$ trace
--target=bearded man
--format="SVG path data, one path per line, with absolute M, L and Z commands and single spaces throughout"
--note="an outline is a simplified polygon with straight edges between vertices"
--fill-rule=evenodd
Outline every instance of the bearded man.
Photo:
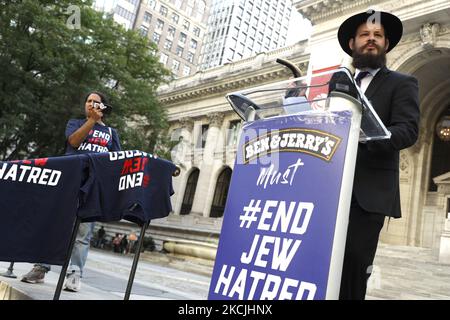
M 399 151 L 413 145 L 418 137 L 419 115 L 418 82 L 414 77 L 389 70 L 386 66 L 386 54 L 394 48 L 402 38 L 403 26 L 399 18 L 389 13 L 370 10 L 351 17 L 344 21 L 338 31 L 338 40 L 343 50 L 352 57 L 355 70 L 355 81 L 365 94 L 383 123 L 392 134 L 390 139 L 359 143 L 352 196 L 339 299 L 364 300 L 366 295 L 367 283 L 370 276 L 380 234 L 386 217 L 401 218 L 399 183 Z

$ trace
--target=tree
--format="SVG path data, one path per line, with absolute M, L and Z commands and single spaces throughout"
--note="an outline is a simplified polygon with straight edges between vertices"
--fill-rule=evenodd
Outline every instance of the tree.
M 158 62 L 156 46 L 134 31 L 126 31 L 110 18 L 106 18 L 91 8 L 92 1 L 80 0 L 21 0 L 0 1 L 0 159 L 9 160 L 63 155 L 65 147 L 65 126 L 68 119 L 75 117 L 84 117 L 84 97 L 90 90 L 103 91 L 108 97 L 114 111 L 107 119 L 108 124 L 118 129 L 123 149 L 138 149 L 152 153 L 164 139 L 163 131 L 167 128 L 166 116 L 156 97 L 156 88 L 168 78 L 169 72 Z

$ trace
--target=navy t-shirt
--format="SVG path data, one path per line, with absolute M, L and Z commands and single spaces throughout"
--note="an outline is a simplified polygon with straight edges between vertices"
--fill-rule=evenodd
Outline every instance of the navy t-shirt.
M 177 168 L 173 163 L 140 151 L 120 151 L 115 152 L 96 154 L 88 154 L 89 164 L 89 181 L 85 190 L 86 197 L 80 206 L 78 214 L 84 221 L 98 221 L 107 222 L 125 219 L 141 225 L 150 220 L 167 216 L 172 209 L 170 200 L 170 196 L 174 193 L 172 186 L 172 175 Z
M 70 156 L 18 161 L 0 162 L 0 260 L 7 261 L 54 264 L 55 265 L 62 265 L 67 255 L 74 222 L 76 218 L 79 193 L 87 176 L 87 157 L 74 155 Z
M 115 129 L 110 127 L 101 125 L 97 123 L 92 127 L 94 128 L 90 130 L 89 134 L 83 142 L 78 148 L 79 149 L 74 149 L 67 141 L 66 146 L 66 155 L 76 154 L 83 153 L 94 153 L 114 151 L 120 151 L 121 148 L 118 135 Z M 70 119 L 67 124 L 65 133 L 66 139 L 82 126 L 87 120 L 85 119 Z

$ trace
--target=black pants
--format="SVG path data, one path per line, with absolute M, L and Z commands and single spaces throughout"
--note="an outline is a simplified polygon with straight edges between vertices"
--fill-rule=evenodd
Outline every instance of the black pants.
M 350 212 L 344 259 L 339 300 L 364 300 L 366 294 L 367 282 L 370 276 L 371 267 L 368 274 L 368 268 L 372 266 L 376 251 L 380 232 L 383 226 L 385 216 L 383 215 L 366 211 L 359 206 L 356 201 L 352 201 Z

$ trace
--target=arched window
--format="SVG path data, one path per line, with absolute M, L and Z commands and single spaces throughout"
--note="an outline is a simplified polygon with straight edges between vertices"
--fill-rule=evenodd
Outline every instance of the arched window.
M 198 3 L 197 4 L 196 11 L 200 19 L 202 18 L 204 14 L 206 9 L 206 5 L 205 1 L 201 0 L 196 2 Z
M 433 182 L 433 178 L 440 175 L 444 174 L 450 171 L 450 141 L 443 141 L 437 134 L 435 129 L 434 132 L 434 140 L 432 154 L 430 174 L 429 187 L 428 191 L 437 191 L 437 185 Z M 437 121 L 438 123 L 444 116 L 450 116 L 450 107 L 441 114 Z
M 192 172 L 190 174 L 188 178 L 184 195 L 181 209 L 180 214 L 183 215 L 189 214 L 191 210 L 195 194 L 197 184 L 199 175 L 199 169 L 195 168 L 194 168 Z
M 185 11 L 188 16 L 191 16 L 192 15 L 195 4 L 195 1 L 193 0 L 188 0 L 187 3 L 186 9 Z
M 212 204 L 211 210 L 210 217 L 222 217 L 223 215 L 227 198 L 229 185 L 230 183 L 232 171 L 231 169 L 227 167 L 222 171 L 217 180 L 216 187 Z

